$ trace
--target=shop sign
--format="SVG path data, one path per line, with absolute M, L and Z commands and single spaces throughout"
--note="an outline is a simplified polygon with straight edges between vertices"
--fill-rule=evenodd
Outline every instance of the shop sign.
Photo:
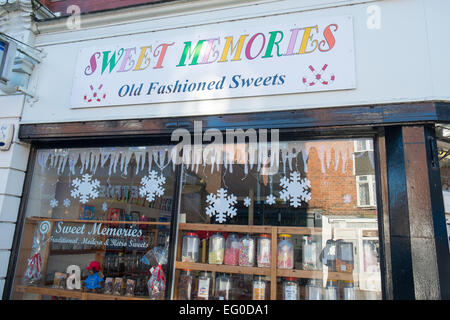
M 148 243 L 143 236 L 143 231 L 135 226 L 113 225 L 110 224 L 104 225 L 98 222 L 94 223 L 84 223 L 80 224 L 66 223 L 61 221 L 55 223 L 50 240 L 53 244 L 68 245 L 73 247 L 89 245 L 93 246 L 124 247 L 132 249 L 148 248 Z
M 196 29 L 170 30 L 135 36 L 133 42 L 86 48 L 80 49 L 74 74 L 71 101 L 71 107 L 76 108 L 168 102 L 288 94 L 321 91 L 355 89 L 355 70 L 352 16 L 330 17 L 307 21 L 297 14 L 286 15 L 281 25 L 272 25 L 271 21 L 263 18 L 245 22 L 239 21 L 208 26 L 201 30 Z

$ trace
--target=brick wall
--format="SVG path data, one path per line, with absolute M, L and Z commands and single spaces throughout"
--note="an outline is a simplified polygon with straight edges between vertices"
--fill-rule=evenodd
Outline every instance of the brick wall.
M 311 183 L 311 199 L 308 204 L 309 209 L 317 208 L 324 210 L 323 214 L 334 215 L 355 215 L 371 217 L 376 216 L 376 209 L 372 209 L 357 207 L 357 190 L 356 179 L 353 173 L 353 159 L 354 145 L 353 140 L 347 140 L 345 141 L 335 141 L 331 144 L 329 142 L 307 142 L 307 148 L 311 147 L 307 164 L 308 168 L 307 176 Z M 323 162 L 325 173 L 321 170 Z M 346 150 L 345 154 L 341 151 Z M 323 156 L 319 153 L 323 152 Z M 337 158 L 335 157 L 338 151 Z
M 152 3 L 169 2 L 175 0 L 41 0 L 41 3 L 50 9 L 51 11 L 56 13 L 59 12 L 63 16 L 71 13 L 67 13 L 67 8 L 71 5 L 76 5 L 80 7 L 81 13 L 92 12 L 104 10 L 130 6 L 139 4 Z

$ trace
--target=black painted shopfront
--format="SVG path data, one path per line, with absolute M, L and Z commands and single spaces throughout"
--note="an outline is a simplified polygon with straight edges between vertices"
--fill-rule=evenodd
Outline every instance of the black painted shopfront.
M 180 297 L 181 278 L 186 279 L 186 270 L 193 274 L 192 299 L 255 299 L 255 286 L 264 284 L 264 294 L 257 297 L 267 299 L 283 299 L 286 285 L 298 286 L 297 299 L 313 299 L 310 288 L 321 287 L 320 299 L 345 299 L 343 292 L 350 286 L 357 288 L 354 299 L 450 299 L 450 260 L 435 131 L 436 124 L 450 123 L 450 105 L 437 102 L 412 103 L 298 110 L 288 111 L 192 117 L 34 124 L 21 124 L 19 138 L 32 144 L 32 148 L 3 299 L 48 299 L 55 296 L 79 299 L 105 299 L 104 287 L 99 291 L 55 287 L 56 270 L 64 274 L 73 254 L 92 254 L 81 267 L 84 281 L 89 260 L 101 260 L 104 277 L 134 285 L 131 295 L 126 289 L 111 297 L 117 299 L 176 299 Z M 196 167 L 170 163 L 162 153 L 178 142 L 170 141 L 174 129 L 185 129 L 192 134 L 195 121 L 201 121 L 203 133 L 212 128 L 224 133 L 227 129 L 266 130 L 270 141 L 272 129 L 278 129 L 280 145 L 291 152 L 280 154 L 278 171 L 273 173 L 264 165 L 247 166 L 247 161 Z M 103 242 L 98 244 L 86 243 L 80 247 L 68 247 L 54 241 L 42 248 L 42 269 L 37 281 L 26 282 L 26 270 L 36 246 L 33 231 L 45 221 L 51 224 L 51 232 L 46 236 L 55 238 L 63 223 L 90 231 L 93 223 L 104 223 L 116 231 L 119 225 L 129 238 L 138 237 L 133 248 Z M 215 234 L 223 249 L 231 234 L 236 234 L 242 246 L 253 243 L 255 260 L 249 264 L 222 261 L 211 263 L 212 238 Z M 155 258 L 156 254 L 145 255 L 155 247 L 167 250 L 167 260 L 161 267 L 165 289 L 154 296 L 148 286 L 150 268 L 159 269 L 159 263 L 142 264 L 142 257 Z M 327 265 L 325 256 L 328 243 L 339 246 L 343 242 L 350 247 L 351 264 Z M 76 192 L 69 195 L 67 191 L 89 179 L 98 179 L 102 201 L 83 198 Z M 188 234 L 199 239 L 198 261 L 182 260 L 182 241 Z M 279 247 L 285 240 L 294 247 L 292 266 L 280 265 Z M 266 238 L 271 239 L 268 249 L 271 254 L 269 265 L 259 266 L 255 253 Z M 304 182 L 299 204 L 283 186 L 294 181 Z M 241 294 L 223 297 L 219 283 L 230 283 L 238 288 Z M 318 244 L 312 265 L 305 262 L 306 244 Z M 159 182 L 166 187 L 155 190 L 150 184 L 140 192 L 148 173 L 153 184 Z M 231 209 L 219 216 L 219 199 L 227 199 Z M 143 161 L 142 155 L 153 155 L 154 167 Z M 69 157 L 66 166 L 57 161 L 65 156 Z M 70 163 L 70 153 L 77 155 L 75 163 Z M 88 216 L 91 208 L 96 213 L 95 218 Z M 204 283 L 213 279 L 205 290 Z M 279 195 L 271 203 L 269 197 Z M 108 151 L 109 159 L 101 157 Z M 295 181 L 294 175 L 305 179 Z M 85 181 L 80 178 L 89 172 Z M 142 241 L 148 244 L 139 248 Z

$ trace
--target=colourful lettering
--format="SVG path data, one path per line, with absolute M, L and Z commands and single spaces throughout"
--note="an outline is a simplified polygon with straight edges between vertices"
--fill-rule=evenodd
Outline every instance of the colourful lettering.
M 209 39 L 205 40 L 207 41 L 206 49 L 203 57 L 202 64 L 208 64 L 217 61 L 218 57 L 219 57 L 219 53 L 214 47 L 214 42 L 216 41 L 220 42 L 220 38 L 211 38 L 213 39 Z M 212 54 L 213 60 L 210 60 L 210 56 L 212 49 L 213 51 L 213 56 Z
M 97 61 L 96 63 L 97 58 L 100 58 L 101 54 L 100 52 L 96 52 L 91 56 L 90 60 L 90 64 L 86 67 L 84 72 L 87 76 L 91 75 L 96 71 L 97 67 Z
M 164 59 L 166 54 L 167 50 L 168 47 L 174 45 L 174 42 L 170 43 L 171 44 L 164 43 L 160 45 L 155 49 L 154 56 L 155 58 L 159 56 L 159 58 L 155 67 L 154 68 L 154 69 L 158 69 L 163 68 L 162 65 Z M 158 50 L 161 48 L 160 53 Z
M 116 52 L 115 52 L 112 54 L 110 59 L 108 59 L 110 51 L 104 51 L 103 54 L 102 74 L 103 74 L 105 70 L 108 66 L 109 64 L 109 72 L 111 73 L 118 62 L 121 58 L 125 50 L 123 49 L 125 48 L 121 48 L 118 52 L 119 57 L 118 58 L 116 61 Z
M 283 32 L 281 31 L 271 31 L 273 32 L 269 32 L 270 36 L 267 47 L 265 55 L 261 58 L 268 58 L 273 57 L 272 53 L 274 45 L 276 45 L 277 49 L 277 57 L 282 56 L 279 52 L 279 44 L 283 39 Z M 276 39 L 278 34 L 282 35 L 281 36 L 281 37 L 277 42 Z
M 145 46 L 140 48 L 141 50 L 136 66 L 134 70 L 135 71 L 143 70 L 147 68 L 150 64 L 151 60 L 149 56 L 147 54 L 147 50 L 152 51 L 152 46 Z M 142 63 L 144 60 L 145 58 L 145 66 L 143 67 L 141 67 Z
M 329 24 L 324 30 L 323 34 L 325 39 L 325 41 L 324 41 L 324 40 L 320 41 L 319 45 L 319 49 L 321 52 L 325 52 L 330 50 L 334 47 L 335 43 L 335 38 L 332 31 L 331 32 L 331 27 L 334 27 L 334 32 L 337 31 L 338 27 L 336 24 Z M 325 43 L 326 40 L 328 45 L 328 49 L 322 49 L 321 46 L 323 46 Z
M 307 46 L 309 41 L 312 40 L 311 30 L 314 29 L 316 30 L 316 34 L 318 31 L 318 27 L 317 25 L 312 27 L 306 27 L 301 29 L 305 30 L 303 36 L 301 45 L 298 54 L 301 54 L 310 53 L 316 50 L 317 48 L 317 40 L 313 40 L 313 44 L 314 42 L 316 45 L 313 50 L 307 51 L 306 50 Z
M 135 54 L 136 53 L 136 49 L 135 47 L 133 48 L 129 48 L 125 49 L 125 55 L 122 62 L 120 69 L 116 72 L 125 72 L 129 71 L 134 68 L 135 61 L 130 58 L 132 50 Z M 131 66 L 126 69 L 127 65 L 128 64 Z
M 295 28 L 290 30 L 291 32 L 291 36 L 287 51 L 286 52 L 284 55 L 287 56 L 293 55 L 294 48 L 297 40 L 298 34 L 301 29 L 302 28 Z
M 195 41 L 184 41 L 182 52 L 177 67 L 207 64 L 218 62 L 241 61 L 243 52 L 246 60 L 253 60 L 259 57 L 268 58 L 308 54 L 316 51 L 325 52 L 332 50 L 336 43 L 336 33 L 339 25 L 332 23 L 323 29 L 317 25 L 291 28 L 289 36 L 285 37 L 286 31 L 280 30 L 243 34 L 238 36 L 217 37 Z M 88 64 L 84 66 L 84 75 L 89 76 L 95 73 L 101 62 L 101 76 L 107 71 L 108 75 L 114 71 L 121 72 L 146 70 L 151 66 L 155 69 L 162 69 L 172 61 L 166 61 L 167 53 L 170 47 L 175 46 L 175 42 L 162 43 L 139 47 L 123 48 L 107 51 L 94 52 L 89 58 Z M 256 83 L 260 85 L 265 85 L 266 78 Z M 220 45 L 224 39 L 224 46 Z M 301 36 L 299 31 L 303 32 Z
M 233 57 L 232 61 L 240 61 L 241 59 L 241 54 L 244 44 L 245 40 L 248 35 L 248 34 L 244 35 L 241 35 L 239 39 L 237 44 L 233 47 L 233 37 L 225 37 L 226 41 L 222 54 L 221 59 L 217 62 L 227 62 L 228 53 L 231 47 L 231 54 L 235 53 L 234 54 L 234 59 Z
M 196 65 L 198 64 L 198 60 L 203 44 L 205 40 L 199 40 L 193 51 L 191 51 L 191 42 L 184 42 L 185 45 L 182 56 L 179 63 L 177 67 L 186 65 L 186 60 L 188 57 L 191 58 L 191 63 L 188 65 Z
M 253 36 L 252 36 L 247 44 L 245 53 L 247 58 L 247 59 L 252 60 L 258 57 L 261 53 L 264 48 L 265 44 L 265 37 L 263 33 L 258 33 Z M 253 43 L 257 36 L 262 36 L 263 42 L 261 48 L 258 53 L 254 56 L 251 56 L 251 48 L 253 44 Z

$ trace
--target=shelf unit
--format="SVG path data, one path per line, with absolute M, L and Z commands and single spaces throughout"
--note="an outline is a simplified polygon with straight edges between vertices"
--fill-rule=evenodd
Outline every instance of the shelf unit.
M 277 290 L 277 277 L 288 277 L 312 279 L 322 279 L 325 273 L 321 271 L 313 271 L 289 269 L 278 269 L 276 264 L 277 258 L 278 235 L 285 233 L 296 235 L 322 235 L 321 228 L 294 227 L 276 226 L 233 225 L 202 224 L 186 223 L 180 223 L 178 227 L 178 233 L 177 260 L 175 266 L 176 270 L 174 300 L 177 296 L 177 287 L 180 270 L 187 269 L 197 271 L 206 271 L 237 274 L 261 275 L 270 277 L 270 300 L 276 300 Z M 202 263 L 181 262 L 181 248 L 183 232 L 188 231 L 226 232 L 259 234 L 263 233 L 271 235 L 271 267 L 267 268 L 221 265 Z M 356 273 L 332 272 L 326 272 L 327 279 L 338 280 L 354 280 Z
M 49 233 L 51 236 L 55 223 L 59 222 L 70 223 L 87 223 L 85 224 L 101 223 L 106 226 L 117 225 L 131 225 L 135 224 L 155 227 L 155 242 L 158 236 L 158 226 L 170 226 L 170 222 L 132 221 L 87 220 L 66 219 L 60 218 L 36 217 L 28 217 L 25 222 L 24 231 L 23 243 L 21 255 L 21 260 L 18 265 L 23 266 L 18 269 L 18 274 L 24 274 L 27 260 L 31 252 L 35 228 L 38 227 L 40 222 L 47 221 L 50 223 Z M 33 293 L 38 294 L 38 298 L 41 299 L 43 295 L 47 295 L 85 300 L 148 300 L 150 299 L 132 296 L 122 296 L 110 295 L 88 292 L 84 292 L 77 290 L 72 290 L 58 289 L 42 285 L 47 283 L 44 272 L 41 286 L 28 286 L 16 284 L 14 290 L 16 297 L 25 293 Z M 104 245 L 100 248 L 96 249 L 54 250 L 50 250 L 50 245 L 47 243 L 43 249 L 42 260 L 42 270 L 47 270 L 47 266 L 50 255 L 77 254 L 95 254 L 95 259 L 102 264 L 106 251 L 110 251 Z
M 321 235 L 323 231 L 319 228 L 272 226 L 234 225 L 179 223 L 178 230 L 177 258 L 175 264 L 176 271 L 174 300 L 177 296 L 179 270 L 188 269 L 198 271 L 207 271 L 223 273 L 255 275 L 270 276 L 270 299 L 275 301 L 277 293 L 277 277 L 290 277 L 312 279 L 322 279 L 325 274 L 321 271 L 314 271 L 279 269 L 276 266 L 278 238 L 278 234 L 287 233 L 297 235 Z M 197 263 L 181 262 L 181 254 L 182 234 L 186 231 L 229 232 L 238 233 L 262 234 L 271 234 L 271 267 L 267 268 L 219 265 L 204 263 Z M 148 298 L 109 295 L 73 290 L 58 289 L 45 286 L 34 286 L 15 285 L 16 294 L 31 293 L 38 294 L 39 298 L 46 295 L 87 300 L 148 300 Z M 50 221 L 50 235 L 56 222 L 62 221 L 66 223 L 101 223 L 105 225 L 119 225 L 134 224 L 154 226 L 170 226 L 170 222 L 154 222 L 87 220 L 62 219 L 42 217 L 30 217 L 25 220 L 24 241 L 28 242 L 22 255 L 27 259 L 31 250 L 34 231 L 40 221 Z M 107 248 L 80 250 L 60 250 L 50 251 L 50 246 L 46 245 L 42 256 L 43 270 L 46 270 L 49 255 L 66 254 L 74 254 L 95 253 L 98 260 L 102 261 Z M 357 275 L 353 273 L 328 272 L 326 275 L 328 279 L 339 280 L 353 280 Z M 45 276 L 41 283 L 46 283 Z M 25 259 L 21 265 L 26 266 Z M 155 228 L 157 237 L 158 228 Z

